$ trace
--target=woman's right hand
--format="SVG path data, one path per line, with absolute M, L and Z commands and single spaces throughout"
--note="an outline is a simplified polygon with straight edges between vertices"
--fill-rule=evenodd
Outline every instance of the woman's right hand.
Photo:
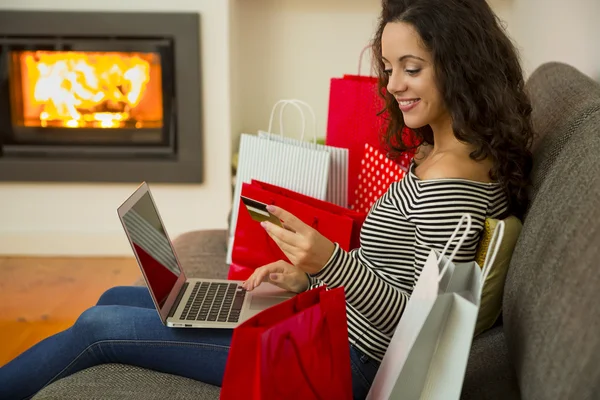
M 263 282 L 269 282 L 285 290 L 297 293 L 307 290 L 309 282 L 306 273 L 293 265 L 281 260 L 256 268 L 254 273 L 242 285 L 246 290 L 251 291 Z

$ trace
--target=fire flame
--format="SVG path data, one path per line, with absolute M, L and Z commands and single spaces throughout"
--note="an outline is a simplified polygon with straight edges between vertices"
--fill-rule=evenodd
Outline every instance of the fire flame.
M 42 126 L 46 126 L 49 121 L 60 121 L 62 126 L 75 128 L 85 126 L 108 128 L 123 126 L 123 122 L 131 119 L 131 110 L 138 105 L 143 96 L 150 77 L 150 63 L 138 55 L 112 52 L 99 53 L 93 52 L 47 52 L 39 51 L 25 55 L 25 63 L 29 73 L 36 75 L 33 94 L 35 101 L 42 106 L 39 116 Z

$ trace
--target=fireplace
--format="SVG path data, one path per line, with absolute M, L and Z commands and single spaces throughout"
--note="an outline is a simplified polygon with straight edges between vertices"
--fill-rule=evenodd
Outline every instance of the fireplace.
M 0 181 L 75 181 L 138 182 L 143 180 L 155 182 L 202 182 L 202 152 L 199 51 L 199 18 L 197 14 L 40 12 L 2 11 L 0 18 Z

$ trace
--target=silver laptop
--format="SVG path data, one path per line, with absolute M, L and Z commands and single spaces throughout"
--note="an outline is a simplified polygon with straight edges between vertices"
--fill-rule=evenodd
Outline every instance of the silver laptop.
M 203 328 L 233 328 L 258 313 L 295 295 L 267 282 L 250 292 L 244 291 L 240 281 L 205 279 L 187 279 L 179 262 L 151 194 L 148 184 L 144 182 L 118 209 L 118 214 L 123 226 L 163 324 L 172 327 Z M 224 261 L 223 268 L 228 268 Z

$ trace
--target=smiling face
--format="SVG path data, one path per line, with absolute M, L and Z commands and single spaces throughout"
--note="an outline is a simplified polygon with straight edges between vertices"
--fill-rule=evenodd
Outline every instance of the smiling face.
M 417 31 L 409 24 L 401 22 L 393 22 L 386 25 L 383 31 L 381 40 L 382 56 L 386 72 L 389 78 L 387 89 L 395 98 L 403 115 L 404 123 L 409 127 L 415 129 L 428 125 L 433 126 L 449 119 L 449 115 L 435 81 L 435 73 L 432 55 L 421 43 L 421 39 Z

